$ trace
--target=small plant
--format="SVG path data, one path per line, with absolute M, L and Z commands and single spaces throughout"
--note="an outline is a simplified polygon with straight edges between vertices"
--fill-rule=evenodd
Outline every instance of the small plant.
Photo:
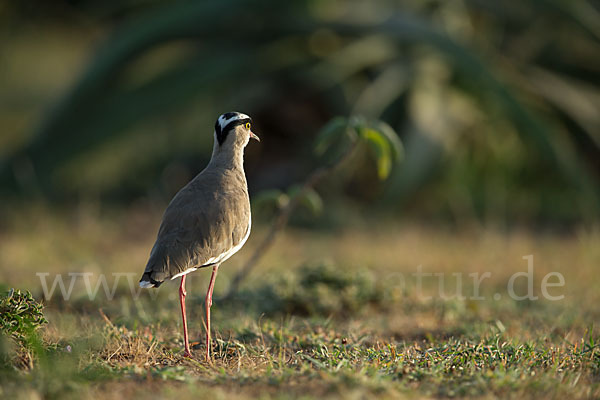
M 274 280 L 266 282 L 253 291 L 240 291 L 236 297 L 238 302 L 242 302 L 246 305 L 255 303 L 260 312 L 268 315 L 287 314 L 309 316 L 332 316 L 343 317 L 359 313 L 370 305 L 383 307 L 384 292 L 386 288 L 377 283 L 366 270 L 351 273 L 326 263 L 320 263 L 315 265 L 304 265 L 293 272 Z
M 38 328 L 47 322 L 42 311 L 43 307 L 41 303 L 37 302 L 29 291 L 21 292 L 20 290 L 10 289 L 7 293 L 0 298 L 0 332 L 5 335 L 14 339 L 24 345 Z
M 296 278 L 282 295 L 282 300 L 291 310 L 301 314 L 314 315 L 332 315 L 346 316 L 362 311 L 368 304 L 379 304 L 382 299 L 380 291 L 370 274 L 365 270 L 352 273 L 328 264 L 320 264 L 312 266 L 304 266 L 299 272 Z

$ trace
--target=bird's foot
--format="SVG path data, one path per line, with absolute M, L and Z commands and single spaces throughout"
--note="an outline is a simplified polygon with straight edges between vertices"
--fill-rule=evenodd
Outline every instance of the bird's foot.
M 192 358 L 192 355 L 190 351 L 189 350 L 185 350 L 183 356 L 185 358 Z

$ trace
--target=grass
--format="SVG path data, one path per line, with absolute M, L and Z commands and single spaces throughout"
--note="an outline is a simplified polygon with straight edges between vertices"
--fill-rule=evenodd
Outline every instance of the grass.
M 370 224 L 334 231 L 288 230 L 256 269 L 236 297 L 213 304 L 213 364 L 204 363 L 203 300 L 208 271 L 191 274 L 188 284 L 188 316 L 195 358 L 182 358 L 182 336 L 176 282 L 168 282 L 155 292 L 144 291 L 133 297 L 125 277 L 118 282 L 112 299 L 101 289 L 89 299 L 83 279 L 76 280 L 71 298 L 65 302 L 58 293 L 43 302 L 47 324 L 30 333 L 31 362 L 20 362 L 15 340 L 4 337 L 1 342 L 0 397 L 21 398 L 271 398 L 410 398 L 414 397 L 543 398 L 591 398 L 600 397 L 600 373 L 599 323 L 598 231 L 590 230 L 556 234 L 474 228 L 454 231 L 417 225 Z M 154 237 L 160 207 L 139 206 L 126 211 L 101 212 L 91 207 L 64 213 L 32 208 L 9 217 L 0 235 L 1 269 L 5 288 L 29 289 L 39 301 L 44 295 L 37 272 L 48 272 L 49 283 L 57 273 L 88 271 L 94 288 L 100 272 L 107 274 L 111 291 L 115 273 L 140 272 Z M 565 276 L 565 286 L 548 289 L 553 295 L 564 294 L 563 300 L 514 301 L 507 294 L 506 285 L 512 274 L 528 270 L 523 255 L 534 254 L 533 294 L 542 297 L 541 283 L 546 273 L 557 271 Z M 230 277 L 252 250 L 246 249 L 220 269 L 215 295 L 225 293 Z M 437 277 L 425 278 L 421 292 L 412 277 L 420 264 L 422 271 L 444 273 L 442 297 Z M 473 286 L 468 273 L 489 271 L 491 275 L 479 287 L 483 300 L 472 300 Z M 451 273 L 463 273 L 462 292 L 466 298 L 456 297 L 456 277 Z M 247 245 L 251 247 L 264 232 L 258 227 Z M 515 291 L 525 294 L 528 284 L 519 282 Z

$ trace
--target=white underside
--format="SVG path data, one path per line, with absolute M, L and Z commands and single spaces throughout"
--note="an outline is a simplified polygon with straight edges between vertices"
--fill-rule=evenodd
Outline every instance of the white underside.
M 217 264 L 221 263 L 225 261 L 239 251 L 243 246 L 249 237 L 251 229 L 251 215 L 248 224 L 248 229 L 246 234 L 238 244 L 227 251 L 217 256 L 208 259 L 202 264 Z M 172 280 L 185 275 L 192 272 L 196 271 L 199 267 L 192 267 L 184 271 L 173 276 L 171 279 Z M 143 281 L 139 283 L 141 288 L 151 288 L 155 286 L 152 283 L 148 281 Z
M 196 267 L 192 267 L 178 274 L 174 275 L 171 279 L 172 280 L 174 279 L 195 271 L 199 268 Z

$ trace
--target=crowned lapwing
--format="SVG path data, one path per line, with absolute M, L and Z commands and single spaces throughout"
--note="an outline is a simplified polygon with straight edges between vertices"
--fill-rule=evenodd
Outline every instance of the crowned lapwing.
M 211 159 L 206 168 L 177 193 L 168 206 L 163 216 L 156 240 L 140 282 L 142 288 L 158 287 L 167 279 L 181 278 L 179 293 L 184 332 L 185 351 L 184 356 L 191 357 L 188 339 L 185 305 L 185 282 L 187 274 L 203 267 L 212 267 L 212 272 L 205 300 L 206 316 L 206 360 L 210 360 L 211 341 L 210 314 L 214 284 L 220 264 L 239 251 L 249 237 L 251 226 L 251 215 L 247 183 L 243 166 L 244 149 L 251 138 L 261 141 L 251 130 L 251 117 L 237 112 L 229 112 L 220 116 L 215 123 L 213 152 Z

